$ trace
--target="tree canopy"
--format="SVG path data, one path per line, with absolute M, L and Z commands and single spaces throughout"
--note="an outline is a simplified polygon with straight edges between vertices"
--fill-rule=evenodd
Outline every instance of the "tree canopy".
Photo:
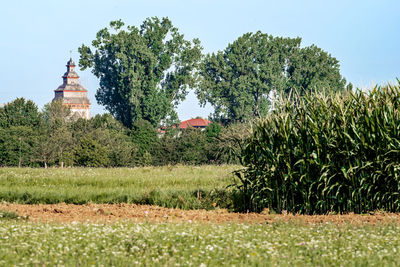
M 40 115 L 38 109 L 36 105 L 33 101 L 29 100 L 26 101 L 24 98 L 17 98 L 11 102 L 6 104 L 5 106 L 0 108 L 0 127 L 5 127 L 3 128 L 14 126 L 28 126 L 26 125 L 38 126 L 40 119 Z
M 290 59 L 287 70 L 288 81 L 286 87 L 286 92 L 293 88 L 297 89 L 302 94 L 306 91 L 311 89 L 314 90 L 341 91 L 345 89 L 346 85 L 346 80 L 341 75 L 339 61 L 326 52 L 314 45 L 312 45 L 298 50 Z M 349 88 L 351 88 L 352 84 L 348 84 Z
M 164 133 L 145 120 L 135 120 L 132 129 L 128 128 L 109 114 L 96 115 L 89 119 L 80 118 L 76 120 L 70 109 L 60 100 L 49 102 L 40 112 L 34 102 L 22 98 L 18 98 L 0 108 L 0 167 L 9 166 L 32 167 L 69 166 L 112 167 L 131 167 L 148 165 L 201 164 L 215 163 L 220 164 L 228 161 L 224 151 L 221 147 L 219 137 L 223 131 L 224 127 L 217 123 L 209 124 L 203 132 L 199 129 L 191 128 L 181 131 L 174 125 L 164 129 Z
M 346 81 L 340 74 L 338 61 L 330 55 L 314 45 L 309 47 L 300 48 L 301 38 L 289 38 L 275 37 L 259 32 L 254 33 L 247 33 L 237 39 L 224 50 L 207 55 L 202 62 L 200 72 L 203 78 L 196 92 L 200 101 L 204 106 L 208 101 L 215 109 L 214 118 L 224 122 L 245 121 L 249 118 L 263 116 L 269 111 L 271 99 L 271 93 L 289 92 L 293 88 L 300 92 L 313 89 L 322 89 L 338 91 L 344 90 Z
M 82 69 L 91 68 L 94 75 L 100 79 L 100 87 L 95 95 L 98 103 L 103 105 L 113 116 L 131 129 L 134 121 L 142 119 L 149 121 L 152 125 L 156 126 L 163 120 L 167 118 L 177 118 L 174 107 L 186 97 L 188 88 L 194 86 L 196 79 L 196 70 L 202 55 L 200 42 L 197 38 L 187 42 L 168 18 L 161 18 L 153 17 L 145 20 L 140 27 L 130 26 L 124 27 L 122 20 L 110 22 L 110 28 L 105 28 L 99 31 L 91 47 L 83 45 L 79 48 L 80 56 L 79 64 Z

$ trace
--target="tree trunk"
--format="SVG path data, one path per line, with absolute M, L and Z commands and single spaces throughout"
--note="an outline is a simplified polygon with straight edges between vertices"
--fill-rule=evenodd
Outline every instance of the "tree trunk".
M 44 166 L 46 170 L 47 168 L 47 162 L 44 162 Z
M 63 149 L 61 149 L 59 156 L 59 160 L 60 168 L 63 168 L 64 167 L 64 163 L 62 159 L 63 157 Z

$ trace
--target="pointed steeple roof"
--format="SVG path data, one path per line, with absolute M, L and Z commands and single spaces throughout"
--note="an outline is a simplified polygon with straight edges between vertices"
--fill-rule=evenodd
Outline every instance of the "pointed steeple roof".
M 72 59 L 71 57 L 69 61 L 68 61 L 66 66 L 68 67 L 71 66 L 76 66 L 73 60 Z
M 62 78 L 66 79 L 67 78 L 79 79 L 79 75 L 75 72 L 75 66 L 76 66 L 71 57 L 70 59 L 67 63 L 66 68 L 67 66 L 67 73 L 66 71 L 62 77 Z M 71 82 L 67 79 L 67 83 Z
M 73 91 L 87 91 L 84 87 L 80 85 L 78 79 L 79 79 L 79 75 L 75 72 L 75 64 L 71 57 L 70 59 L 67 63 L 66 68 L 67 66 L 67 70 L 62 77 L 63 79 L 63 84 L 58 87 L 55 91 L 62 91 L 66 90 Z
M 90 119 L 90 102 L 87 96 L 87 91 L 79 82 L 79 75 L 75 71 L 75 64 L 71 57 L 66 66 L 67 70 L 63 76 L 63 84 L 58 87 L 55 91 L 55 95 L 53 101 L 60 99 L 62 99 L 63 105 L 70 107 L 74 117 L 81 118 Z

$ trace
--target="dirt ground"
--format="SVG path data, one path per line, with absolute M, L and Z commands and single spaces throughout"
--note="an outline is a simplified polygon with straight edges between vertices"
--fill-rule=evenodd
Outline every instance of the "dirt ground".
M 34 205 L 28 205 L 8 203 L 0 203 L 0 210 L 4 210 L 16 212 L 21 216 L 29 216 L 29 221 L 42 222 L 60 222 L 64 223 L 73 222 L 114 222 L 120 220 L 128 220 L 136 222 L 141 222 L 145 221 L 154 222 L 184 222 L 219 223 L 237 222 L 240 223 L 271 223 L 279 221 L 291 221 L 301 223 L 324 223 L 328 222 L 340 224 L 342 223 L 361 224 L 394 223 L 400 223 L 400 214 L 382 213 L 377 213 L 365 215 L 348 214 L 344 215 L 316 215 L 312 216 L 302 215 L 281 215 L 262 213 L 263 214 L 249 213 L 245 214 L 237 213 L 232 213 L 225 210 L 215 210 L 211 211 L 199 210 L 189 210 L 171 209 L 154 206 L 127 204 L 97 204 L 77 205 L 61 203 L 62 204 L 46 205 L 42 204 Z

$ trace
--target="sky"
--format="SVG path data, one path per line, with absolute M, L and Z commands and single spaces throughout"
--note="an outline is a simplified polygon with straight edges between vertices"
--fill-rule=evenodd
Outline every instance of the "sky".
M 187 39 L 200 38 L 205 53 L 216 52 L 225 48 L 244 33 L 260 31 L 276 36 L 289 37 L 302 37 L 302 47 L 314 44 L 326 51 L 339 60 L 341 73 L 348 81 L 359 87 L 367 88 L 373 85 L 396 81 L 400 76 L 400 0 L 338 0 L 334 1 L 308 0 L 263 1 L 253 0 L 242 1 L 230 0 L 95 0 L 44 1 L 19 0 L 2 2 L 0 21 L 0 97 L 0 104 L 9 102 L 18 97 L 33 100 L 40 109 L 54 97 L 54 91 L 62 82 L 62 76 L 66 70 L 65 64 L 69 59 L 71 50 L 74 61 L 79 62 L 78 47 L 84 44 L 89 46 L 99 30 L 108 26 L 110 21 L 121 19 L 125 24 L 138 26 L 148 17 L 168 17 L 172 22 Z M 186 99 L 177 109 L 180 120 L 188 119 L 199 116 L 206 117 L 212 112 L 211 106 L 201 107 L 192 91 Z M 98 87 L 98 79 L 88 70 L 82 71 L 78 70 L 81 84 L 89 91 L 88 95 L 92 104 L 91 115 L 107 112 L 97 103 L 94 95 Z

